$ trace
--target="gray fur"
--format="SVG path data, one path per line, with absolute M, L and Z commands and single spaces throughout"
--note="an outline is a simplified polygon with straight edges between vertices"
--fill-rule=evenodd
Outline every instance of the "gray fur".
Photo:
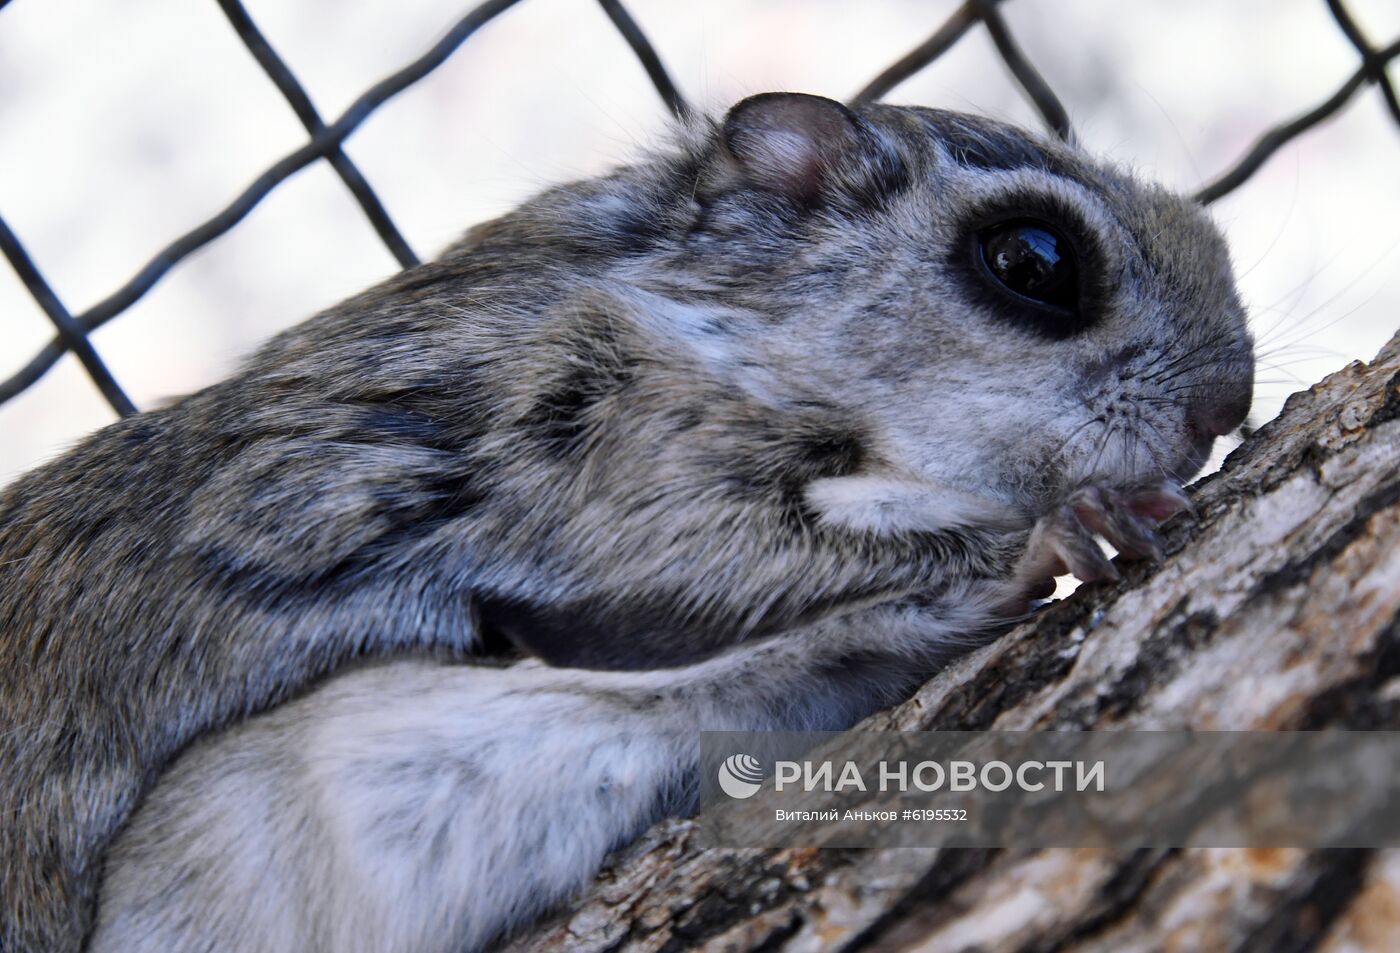
M 1195 473 L 1221 421 L 1244 416 L 1252 373 L 1251 346 L 1220 236 L 1192 203 L 1051 143 L 990 121 L 918 108 L 817 106 L 781 97 L 745 101 L 720 125 L 698 121 L 665 150 L 607 176 L 555 189 L 471 233 L 437 260 L 406 272 L 271 340 L 237 375 L 172 406 L 115 423 L 0 495 L 0 858 L 0 950 L 75 951 L 88 931 L 102 854 L 159 773 L 191 740 L 290 698 L 354 658 L 426 652 L 457 660 L 514 646 L 561 665 L 646 669 L 698 661 L 760 636 L 803 631 L 843 612 L 976 585 L 1022 584 L 1066 556 L 1026 550 L 1031 523 L 1067 512 L 1063 500 L 1080 485 L 1131 486 Z M 1080 334 L 1051 337 L 992 303 L 960 265 L 966 218 L 1012 200 L 1054 203 L 1082 221 L 1099 253 L 1100 318 Z M 874 678 L 822 720 L 842 724 L 890 692 Z M 817 122 L 823 136 L 805 141 L 767 134 Z
M 205 950 L 223 953 L 471 953 L 572 893 L 593 875 L 607 853 L 663 814 L 687 810 L 693 803 L 699 729 L 838 728 L 900 697 L 933 670 L 936 647 L 980 629 L 1001 587 L 989 584 L 952 593 L 940 606 L 882 605 L 729 650 L 710 660 L 673 670 L 610 672 L 548 668 L 533 660 L 504 669 L 397 662 L 338 677 L 312 694 L 245 723 L 189 751 L 162 779 L 110 851 L 90 953 L 158 953 Z

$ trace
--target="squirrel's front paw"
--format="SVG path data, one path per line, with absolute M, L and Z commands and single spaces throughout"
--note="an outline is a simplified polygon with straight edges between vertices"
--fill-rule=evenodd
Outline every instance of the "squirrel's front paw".
M 1075 489 L 1057 506 L 1038 521 L 1031 535 L 1021 575 L 1032 580 L 1040 580 L 1069 572 L 1085 582 L 1119 578 L 1119 573 L 1101 549 L 1095 537 L 1102 537 L 1128 559 L 1160 559 L 1163 555 L 1157 527 L 1171 515 L 1192 507 L 1179 485 L 1167 481 L 1153 485 L 1119 488 L 1090 484 Z

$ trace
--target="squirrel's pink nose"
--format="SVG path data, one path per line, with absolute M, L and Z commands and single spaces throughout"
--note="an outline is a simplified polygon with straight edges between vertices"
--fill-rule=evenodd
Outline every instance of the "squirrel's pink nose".
M 1252 402 L 1252 380 L 1246 379 L 1238 382 L 1216 382 L 1202 387 L 1192 400 L 1187 412 L 1187 424 L 1198 432 L 1211 437 L 1221 437 L 1233 432 L 1244 423 Z

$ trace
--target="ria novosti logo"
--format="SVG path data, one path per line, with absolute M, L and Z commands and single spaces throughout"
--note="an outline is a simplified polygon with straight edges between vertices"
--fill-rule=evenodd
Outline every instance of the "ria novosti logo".
M 764 776 L 761 763 L 755 758 L 746 754 L 736 754 L 727 758 L 721 765 L 718 771 L 718 782 L 724 793 L 733 798 L 744 799 L 752 796 L 759 791 Z

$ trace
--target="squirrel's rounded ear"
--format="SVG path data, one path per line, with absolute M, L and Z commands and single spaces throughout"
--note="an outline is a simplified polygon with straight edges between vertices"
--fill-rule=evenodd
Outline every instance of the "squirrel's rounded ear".
M 742 100 L 729 111 L 722 126 L 723 146 L 751 184 L 807 201 L 817 196 L 834 166 L 861 144 L 854 114 L 841 103 L 823 97 L 794 93 L 762 93 Z

